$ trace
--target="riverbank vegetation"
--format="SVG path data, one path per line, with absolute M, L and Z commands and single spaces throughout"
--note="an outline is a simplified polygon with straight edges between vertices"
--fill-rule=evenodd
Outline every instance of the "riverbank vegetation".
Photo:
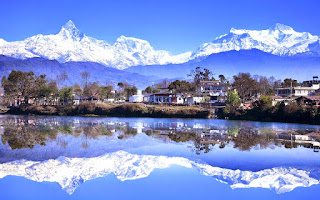
M 238 107 L 237 102 L 233 104 L 232 103 L 228 104 L 225 108 L 219 110 L 217 114 L 218 118 L 225 119 L 225 118 L 235 120 L 265 121 L 270 122 L 278 122 L 297 123 L 316 124 L 320 124 L 320 108 L 316 106 L 300 104 L 294 101 L 290 102 L 286 105 L 282 102 L 278 102 L 275 106 L 272 106 L 272 98 L 269 96 L 262 95 L 259 100 L 253 103 L 251 109 L 243 109 Z
M 103 116 L 120 117 L 145 117 L 168 118 L 209 118 L 210 112 L 206 109 L 202 108 L 198 106 L 175 106 L 153 105 L 147 105 L 139 103 L 128 103 L 120 104 L 104 103 L 84 102 L 79 105 L 68 106 L 64 106 L 58 105 L 59 106 L 49 105 L 51 106 L 43 105 L 20 105 L 12 108 L 6 113 L 11 114 L 17 114 L 40 115 L 65 115 L 69 116 L 82 115 L 86 116 L 95 115 Z

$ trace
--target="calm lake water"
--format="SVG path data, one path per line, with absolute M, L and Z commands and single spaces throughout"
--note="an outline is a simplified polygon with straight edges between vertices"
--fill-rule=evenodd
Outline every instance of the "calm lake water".
M 278 123 L 268 123 L 206 119 L 164 119 L 142 118 L 58 117 L 20 116 L 0 115 L 0 190 L 2 199 L 193 199 L 197 198 L 222 199 L 298 199 L 317 198 L 320 194 L 320 155 L 318 151 L 320 126 Z

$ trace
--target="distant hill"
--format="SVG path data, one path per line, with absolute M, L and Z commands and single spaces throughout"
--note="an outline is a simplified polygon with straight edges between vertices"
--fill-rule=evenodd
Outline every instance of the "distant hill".
M 129 72 L 124 71 L 113 68 L 107 67 L 101 64 L 92 62 L 72 62 L 60 63 L 55 60 L 49 60 L 42 58 L 33 58 L 22 60 L 4 56 L 0 56 L 0 76 L 8 75 L 12 70 L 19 70 L 27 72 L 32 71 L 37 75 L 46 74 L 47 78 L 55 80 L 57 76 L 65 71 L 68 75 L 68 80 L 63 84 L 68 85 L 72 85 L 76 83 L 81 84 L 81 72 L 87 70 L 90 74 L 89 81 L 93 82 L 98 81 L 102 84 L 106 84 L 106 81 L 115 84 L 119 82 L 125 82 L 136 85 L 138 88 L 143 89 L 147 86 L 152 84 L 152 82 L 160 81 L 158 77 L 153 76 L 151 77 Z
M 138 73 L 147 76 L 152 76 L 156 75 L 162 77 L 171 78 L 184 76 L 185 77 L 197 66 L 208 68 L 213 72 L 216 77 L 220 74 L 224 74 L 226 77 L 230 77 L 241 72 L 249 72 L 252 74 L 271 76 L 282 79 L 289 77 L 299 80 L 304 80 L 311 79 L 313 75 L 320 75 L 320 57 L 308 54 L 301 54 L 294 56 L 278 56 L 255 49 L 250 50 L 230 51 L 213 54 L 190 61 L 186 63 L 178 64 L 159 65 L 141 66 L 136 66 L 123 70 L 132 73 Z

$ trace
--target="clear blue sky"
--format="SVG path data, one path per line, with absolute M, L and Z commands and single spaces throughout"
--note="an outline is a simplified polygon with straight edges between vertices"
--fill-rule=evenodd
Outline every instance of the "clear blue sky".
M 113 43 L 121 35 L 130 36 L 148 40 L 155 49 L 168 50 L 174 54 L 196 49 L 200 44 L 211 41 L 216 37 L 226 33 L 232 28 L 259 29 L 265 29 L 278 22 L 291 26 L 297 31 L 307 31 L 314 35 L 320 35 L 320 0 L 303 0 L 299 1 L 291 0 L 222 0 L 218 1 L 210 0 L 135 0 L 94 1 L 56 0 L 52 1 L 36 0 L 0 0 L 0 37 L 8 41 L 22 40 L 36 34 L 55 34 L 59 31 L 61 26 L 71 19 L 80 30 L 87 35 Z

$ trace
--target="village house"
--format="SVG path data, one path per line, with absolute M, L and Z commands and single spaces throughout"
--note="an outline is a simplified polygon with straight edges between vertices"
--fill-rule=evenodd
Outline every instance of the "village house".
M 184 96 L 181 94 L 163 93 L 155 93 L 150 96 L 150 102 L 155 103 L 160 103 L 177 104 L 184 104 Z
M 200 84 L 198 88 L 197 88 L 200 94 L 204 95 L 202 96 L 207 96 L 210 98 L 209 103 L 225 103 L 226 95 L 226 86 L 219 81 L 221 80 L 214 80 L 210 81 L 200 81 Z
M 305 96 L 312 96 L 316 94 L 316 93 L 320 91 L 320 84 L 318 80 L 318 76 L 314 76 L 313 79 L 313 80 L 308 81 L 304 81 L 302 85 L 304 86 L 289 87 L 281 88 L 276 88 L 276 90 L 277 96 L 286 97 L 292 96 L 296 97 Z
M 320 104 L 320 96 L 302 96 L 297 98 L 296 97 L 296 102 L 300 104 L 301 105 L 306 105 L 319 106 Z
M 143 95 L 141 90 L 138 90 L 136 95 L 133 95 L 129 97 L 129 102 L 140 103 L 138 102 L 143 102 L 144 100 L 144 95 Z
M 286 106 L 287 105 L 291 102 L 294 102 L 295 101 L 297 97 L 291 97 L 275 96 L 271 96 L 272 100 L 272 106 L 274 106 L 278 103 L 281 102 L 279 103 L 283 102 Z
M 204 102 L 204 97 L 201 97 L 196 96 L 192 97 L 187 97 L 186 100 L 186 104 L 192 105 L 191 104 L 195 105 L 199 105 L 199 104 Z

